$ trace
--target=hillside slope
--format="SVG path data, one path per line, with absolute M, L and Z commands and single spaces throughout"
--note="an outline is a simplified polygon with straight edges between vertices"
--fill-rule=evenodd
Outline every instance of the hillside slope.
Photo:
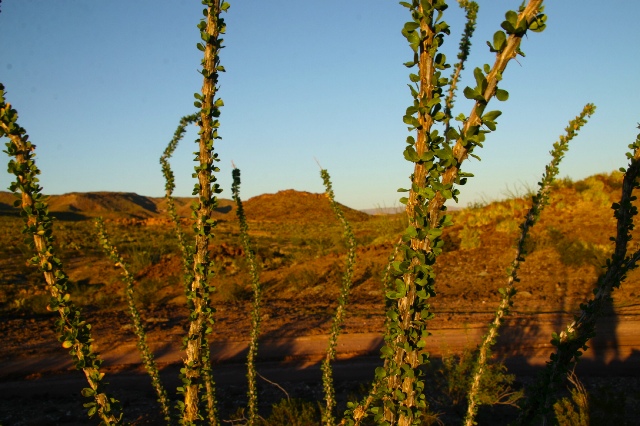
M 92 192 L 82 193 L 75 192 L 59 195 L 52 195 L 48 197 L 49 210 L 60 220 L 80 220 L 100 216 L 113 219 L 131 219 L 135 220 L 162 219 L 166 217 L 167 203 L 165 197 L 150 197 L 124 192 Z M 310 223 L 319 223 L 334 222 L 335 218 L 325 195 L 292 190 L 286 190 L 273 194 L 263 194 L 244 201 L 245 212 L 248 220 L 252 221 Z M 228 199 L 218 199 L 218 205 L 213 214 L 213 218 L 219 220 L 235 220 L 235 202 Z M 178 216 L 185 218 L 191 218 L 191 204 L 195 201 L 195 197 L 175 197 L 175 203 Z M 13 207 L 14 195 L 5 191 L 0 191 L 0 212 L 18 214 L 18 209 Z M 341 205 L 348 220 L 357 222 L 370 219 L 368 214 Z

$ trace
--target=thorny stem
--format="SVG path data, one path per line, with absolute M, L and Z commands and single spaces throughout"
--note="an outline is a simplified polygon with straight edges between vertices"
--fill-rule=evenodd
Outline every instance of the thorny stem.
M 356 241 L 350 225 L 335 198 L 329 174 L 326 169 L 322 169 L 320 173 L 326 190 L 325 194 L 329 200 L 332 209 L 343 229 L 343 236 L 348 250 L 345 271 L 343 274 L 338 303 L 333 319 L 326 355 L 321 367 L 323 374 L 323 384 L 326 406 L 323 415 L 323 420 L 326 426 L 331 426 L 335 425 L 334 411 L 336 406 L 335 393 L 333 382 L 331 362 L 335 359 L 337 340 L 340 333 L 351 288 L 356 255 Z
M 468 404 L 464 426 L 471 426 L 475 424 L 475 419 L 479 403 L 478 396 L 482 379 L 490 353 L 492 347 L 495 343 L 500 325 L 512 306 L 512 297 L 516 294 L 515 283 L 519 281 L 517 273 L 521 263 L 525 260 L 526 254 L 524 247 L 529 231 L 537 222 L 543 209 L 548 205 L 551 187 L 559 171 L 558 167 L 568 148 L 569 142 L 577 135 L 577 131 L 587 122 L 586 118 L 595 112 L 595 105 L 587 104 L 576 118 L 570 122 L 566 130 L 566 135 L 561 135 L 559 141 L 555 143 L 551 152 L 552 158 L 543 175 L 537 195 L 533 197 L 532 205 L 520 227 L 521 233 L 516 246 L 516 253 L 511 265 L 506 288 L 500 290 L 502 298 L 493 320 L 489 327 L 488 331 L 478 349 L 478 353 L 471 381 L 471 386 L 467 396 Z
M 116 247 L 112 244 L 106 231 L 102 218 L 98 218 L 95 222 L 100 242 L 105 252 L 114 263 L 116 267 L 119 267 L 122 271 L 122 279 L 125 284 L 125 295 L 129 309 L 135 333 L 138 339 L 137 345 L 144 365 L 151 378 L 153 387 L 156 392 L 166 423 L 171 425 L 171 415 L 169 405 L 169 398 L 160 378 L 159 372 L 152 353 L 148 345 L 144 328 L 139 312 L 134 301 L 134 278 Z
M 213 323 L 213 310 L 210 306 L 210 294 L 213 290 L 208 281 L 210 274 L 210 264 L 209 241 L 213 236 L 212 232 L 215 222 L 210 217 L 218 199 L 212 194 L 220 192 L 212 173 L 219 170 L 213 165 L 217 158 L 213 153 L 214 140 L 220 138 L 217 134 L 219 108 L 222 104 L 221 100 L 215 100 L 219 67 L 219 53 L 221 46 L 220 34 L 224 32 L 224 22 L 220 17 L 221 10 L 225 7 L 224 0 L 202 0 L 207 5 L 206 20 L 199 25 L 202 40 L 205 41 L 202 73 L 204 78 L 202 88 L 200 116 L 197 123 L 200 128 L 198 161 L 200 165 L 196 167 L 197 183 L 193 193 L 199 195 L 199 202 L 194 207 L 195 225 L 195 240 L 193 258 L 193 280 L 191 284 L 189 297 L 194 307 L 190 320 L 188 335 L 186 339 L 186 355 L 183 381 L 184 401 L 183 423 L 193 425 L 199 418 L 199 392 L 200 382 L 204 381 L 206 392 L 206 402 L 209 424 L 218 424 L 215 406 L 215 393 L 210 364 L 207 336 Z
M 371 384 L 369 393 L 364 397 L 360 403 L 352 405 L 345 415 L 340 423 L 340 426 L 344 426 L 351 422 L 353 426 L 359 426 L 364 419 L 368 417 L 368 411 L 370 407 L 375 401 L 379 400 L 381 396 L 379 392 L 381 385 L 381 380 L 377 375 Z M 390 256 L 382 279 L 383 289 L 387 287 L 392 277 L 391 273 L 393 260 L 395 260 L 398 254 L 399 248 L 402 243 L 402 238 L 399 238 L 394 246 L 394 250 Z M 385 319 L 385 326 L 387 329 L 387 333 L 389 333 L 388 328 L 390 324 L 390 320 L 387 316 Z M 385 363 L 383 369 L 386 369 L 389 361 L 385 359 Z
M 63 269 L 63 264 L 55 255 L 52 232 L 52 220 L 49 215 L 47 203 L 41 193 L 42 188 L 37 184 L 40 172 L 35 163 L 35 146 L 30 142 L 25 130 L 17 124 L 18 114 L 4 98 L 4 86 L 0 83 L 0 137 L 7 136 L 11 142 L 6 144 L 8 154 L 16 159 L 9 162 L 9 171 L 16 175 L 16 181 L 11 184 L 11 190 L 19 198 L 25 225 L 23 233 L 32 235 L 31 247 L 35 250 L 36 255 L 30 260 L 31 264 L 38 267 L 43 273 L 47 287 L 52 297 L 48 309 L 59 313 L 60 319 L 57 323 L 59 330 L 59 338 L 64 348 L 70 349 L 70 353 L 74 358 L 75 366 L 83 371 L 90 387 L 83 389 L 82 394 L 86 397 L 93 397 L 94 402 L 84 404 L 92 417 L 96 412 L 103 423 L 109 425 L 120 425 L 122 421 L 122 414 L 115 414 L 119 409 L 119 402 L 105 393 L 105 385 L 102 381 L 104 374 L 99 371 L 102 362 L 92 348 L 91 326 L 81 319 L 81 312 L 71 301 L 67 289 L 68 278 Z
M 551 402 L 558 384 L 580 357 L 588 342 L 595 334 L 595 324 L 607 303 L 611 301 L 611 293 L 626 277 L 627 272 L 635 268 L 640 258 L 640 250 L 627 257 L 627 246 L 631 238 L 631 232 L 634 228 L 633 218 L 637 213 L 637 208 L 632 204 L 637 198 L 631 194 L 639 187 L 640 165 L 640 133 L 634 144 L 629 145 L 633 152 L 626 155 L 631 161 L 624 176 L 620 203 L 613 203 L 614 215 L 617 220 L 617 228 L 616 237 L 610 237 L 615 243 L 614 253 L 608 261 L 606 271 L 600 277 L 594 291 L 594 298 L 582 305 L 579 313 L 569 325 L 558 335 L 554 334 L 552 342 L 557 349 L 548 362 L 540 379 L 532 388 L 532 392 L 519 418 L 520 424 L 531 424 L 539 414 L 543 417 L 543 423 L 546 423 L 546 415 L 550 410 Z
M 422 404 L 424 382 L 419 379 L 420 372 L 418 367 L 427 361 L 427 355 L 422 348 L 422 341 L 428 334 L 427 330 L 417 326 L 431 316 L 430 307 L 423 297 L 417 297 L 416 271 L 425 260 L 430 265 L 436 260 L 430 238 L 411 238 L 408 242 L 408 251 L 419 254 L 412 258 L 402 277 L 406 295 L 397 299 L 395 310 L 401 332 L 387 342 L 387 348 L 394 350 L 393 363 L 396 367 L 389 371 L 387 377 L 387 392 L 384 418 L 388 423 L 408 426 L 419 420 L 414 418 L 415 408 Z M 443 190 L 449 191 L 459 178 L 460 166 L 475 145 L 468 138 L 476 134 L 483 123 L 481 116 L 484 109 L 496 92 L 498 82 L 509 61 L 516 57 L 523 34 L 510 34 L 503 49 L 497 53 L 495 63 L 486 77 L 487 84 L 481 99 L 476 101 L 456 141 L 452 154 L 453 160 L 441 176 L 438 189 L 427 205 L 423 206 L 421 191 L 425 186 L 429 170 L 423 160 L 415 163 L 406 210 L 411 225 L 416 229 L 420 228 L 437 229 L 441 226 L 446 198 Z M 418 97 L 426 104 L 431 101 L 436 83 L 434 79 L 434 31 L 425 20 L 421 20 L 420 28 L 422 36 L 419 53 L 419 73 L 420 89 Z M 430 148 L 427 139 L 435 120 L 427 112 L 418 114 L 418 132 L 415 148 L 419 158 Z M 531 0 L 518 15 L 517 22 L 533 22 L 540 9 L 543 0 Z M 407 366 L 413 374 L 401 374 L 398 366 Z M 431 286 L 424 286 L 423 291 L 432 296 L 435 292 Z M 417 223 L 416 218 L 423 217 L 422 211 L 426 208 L 425 223 Z M 399 409 L 398 418 L 391 408 L 397 405 Z M 421 2 L 419 8 L 421 13 L 423 7 Z
M 251 426 L 256 425 L 259 417 L 258 412 L 257 374 L 255 363 L 258 351 L 258 338 L 260 334 L 260 318 L 261 296 L 260 276 L 258 266 L 248 233 L 248 226 L 239 192 L 240 188 L 240 170 L 234 167 L 232 174 L 233 179 L 232 190 L 233 197 L 237 207 L 236 212 L 240 225 L 240 236 L 244 252 L 248 262 L 250 271 L 253 294 L 253 302 L 251 316 L 251 330 L 249 348 L 247 356 L 248 402 L 248 420 L 247 425 Z
M 445 135 L 447 133 L 453 108 L 455 95 L 461 72 L 464 70 L 464 65 L 468 58 L 470 51 L 472 37 L 476 27 L 477 15 L 479 7 L 475 1 L 462 0 L 458 0 L 460 7 L 466 10 L 466 22 L 462 38 L 460 42 L 458 58 L 459 62 L 455 65 L 453 73 L 450 79 L 450 83 L 445 105 L 445 126 Z
M 165 178 L 165 198 L 167 202 L 167 212 L 173 223 L 175 232 L 182 255 L 186 286 L 192 282 L 191 275 L 192 265 L 191 267 L 192 253 L 193 249 L 188 245 L 176 210 L 175 201 L 173 195 L 173 191 L 175 188 L 175 177 L 170 165 L 169 160 L 173 154 L 183 136 L 186 131 L 186 126 L 196 121 L 198 114 L 194 114 L 182 117 L 172 139 L 169 143 L 160 159 L 163 174 Z

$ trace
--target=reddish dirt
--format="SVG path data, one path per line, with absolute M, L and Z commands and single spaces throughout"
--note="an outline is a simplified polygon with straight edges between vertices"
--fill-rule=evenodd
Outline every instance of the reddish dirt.
M 259 373 L 283 386 L 292 396 L 322 400 L 318 364 L 325 348 L 345 258 L 338 227 L 330 228 L 330 213 L 312 214 L 327 202 L 318 194 L 299 195 L 294 207 L 282 207 L 283 200 L 293 195 L 286 191 L 247 202 L 247 215 L 253 215 L 250 234 L 257 242 L 264 295 Z M 501 336 L 496 353 L 524 383 L 544 364 L 552 350 L 550 335 L 561 330 L 589 295 L 600 270 L 595 265 L 609 248 L 608 236 L 613 234 L 614 226 L 606 200 L 594 205 L 576 190 L 561 189 L 562 197 L 552 200 L 551 212 L 534 229 L 526 262 L 522 265 L 515 306 Z M 508 222 L 522 216 L 524 203 L 507 203 L 456 213 L 456 225 L 446 230 L 445 249 L 436 266 L 439 293 L 432 303 L 437 317 L 429 323 L 433 334 L 426 347 L 434 358 L 476 346 L 499 301 L 497 289 L 505 285 L 505 268 L 511 263 L 517 229 Z M 56 341 L 55 316 L 9 309 L 0 322 L 3 344 L 0 348 L 0 425 L 87 424 L 79 392 L 85 385 L 81 374 L 70 370 L 70 358 Z M 88 256 L 68 255 L 64 260 L 72 283 L 82 284 L 84 313 L 93 327 L 96 346 L 103 356 L 111 387 L 124 404 L 127 420 L 135 424 L 157 424 L 157 409 L 149 382 L 140 367 L 128 314 L 124 308 L 119 272 L 101 255 L 90 250 Z M 380 363 L 378 351 L 384 326 L 384 307 L 381 280 L 399 228 L 400 218 L 361 219 L 359 212 L 351 213 L 360 245 L 336 371 L 339 398 L 342 403 L 373 377 L 373 371 Z M 227 221 L 234 208 L 224 202 L 219 213 L 222 241 L 212 247 L 218 290 L 213 302 L 217 310 L 212 340 L 222 411 L 227 414 L 246 403 L 243 359 L 250 328 L 250 278 L 243 263 L 244 254 L 235 237 L 238 231 Z M 178 255 L 163 254 L 137 273 L 137 288 L 150 342 L 158 358 L 168 389 L 176 389 L 182 356 L 180 348 L 188 321 L 181 284 L 181 261 Z M 619 379 L 616 386 L 635 391 L 640 402 L 640 336 L 636 331 L 640 325 L 640 271 L 634 271 L 614 294 L 614 302 L 599 325 L 598 334 L 581 365 L 583 377 L 608 376 Z M 138 214 L 141 202 L 111 220 L 132 241 L 147 230 L 159 230 L 166 224 L 159 214 Z M 4 282 L 33 279 L 15 259 L 0 259 Z M 284 395 L 278 388 L 261 381 L 262 411 Z M 283 212 L 303 205 L 306 213 L 283 220 Z M 177 205 L 187 213 L 190 200 L 182 199 Z M 162 200 L 157 200 L 158 212 L 163 212 Z

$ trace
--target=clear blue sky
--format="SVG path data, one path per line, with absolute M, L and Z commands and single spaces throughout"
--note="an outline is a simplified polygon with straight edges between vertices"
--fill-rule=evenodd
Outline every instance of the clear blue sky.
M 402 157 L 407 130 L 401 119 L 411 100 L 407 86 L 409 70 L 402 65 L 412 54 L 400 31 L 409 13 L 395 1 L 367 0 L 286 1 L 230 0 L 231 8 L 225 16 L 228 28 L 221 60 L 227 71 L 220 79 L 223 107 L 219 142 L 215 147 L 221 158 L 219 179 L 225 191 L 221 196 L 230 198 L 231 160 L 243 171 L 243 198 L 290 188 L 314 192 L 323 190 L 314 156 L 331 173 L 338 201 L 355 208 L 397 205 L 397 188 L 406 187 L 412 166 Z M 130 191 L 153 196 L 163 196 L 163 181 L 158 160 L 182 116 L 193 112 L 193 93 L 201 89 L 200 52 L 195 48 L 202 6 L 198 0 L 113 0 L 100 2 L 81 0 L 3 0 L 0 15 L 0 79 L 36 147 L 44 193 L 57 194 L 76 191 Z M 465 162 L 464 169 L 475 174 L 460 196 L 461 205 L 480 199 L 502 198 L 506 189 L 535 184 L 549 159 L 548 152 L 568 122 L 590 101 L 599 109 L 570 149 L 560 174 L 577 179 L 623 166 L 626 146 L 635 139 L 640 113 L 640 34 L 637 30 L 640 2 L 630 1 L 561 0 L 547 2 L 548 28 L 542 33 L 530 33 L 522 46 L 527 56 L 509 64 L 502 87 L 511 93 L 507 103 L 492 102 L 489 109 L 502 109 L 497 132 L 490 135 L 484 149 L 476 151 L 483 160 Z M 519 1 L 480 0 L 479 22 L 462 86 L 471 84 L 473 68 L 494 60 L 485 43 L 497 30 L 506 10 L 517 8 Z M 172 163 L 177 176 L 176 195 L 191 195 L 195 130 L 191 130 L 182 142 Z M 445 43 L 445 54 L 454 63 L 464 15 L 452 0 L 445 20 L 451 25 L 452 35 Z M 455 113 L 468 113 L 471 105 L 460 93 Z M 6 190 L 12 177 L 6 173 L 0 174 L 0 187 Z

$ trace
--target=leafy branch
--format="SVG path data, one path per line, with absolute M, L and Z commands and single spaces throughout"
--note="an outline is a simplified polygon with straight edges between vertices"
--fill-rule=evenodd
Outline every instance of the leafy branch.
M 516 293 L 515 283 L 520 281 L 517 274 L 521 263 L 526 258 L 525 244 L 529 231 L 538 221 L 543 210 L 549 204 L 549 194 L 553 183 L 559 172 L 559 165 L 569 147 L 569 143 L 577 134 L 581 127 L 587 123 L 587 118 L 595 112 L 595 105 L 587 104 L 579 115 L 569 122 L 569 126 L 565 128 L 566 134 L 560 136 L 559 141 L 555 142 L 551 151 L 552 161 L 547 165 L 539 185 L 539 189 L 536 195 L 532 197 L 532 205 L 520 227 L 521 233 L 517 243 L 515 257 L 509 269 L 509 274 L 506 287 L 498 289 L 502 298 L 493 320 L 489 326 L 488 331 L 479 347 L 471 382 L 471 386 L 467 395 L 468 405 L 465 420 L 465 426 L 475 425 L 475 418 L 480 401 L 478 396 L 480 391 L 481 383 L 490 356 L 491 348 L 495 343 L 499 330 L 504 318 L 508 314 L 513 303 L 512 298 Z
M 186 126 L 195 122 L 197 118 L 197 114 L 193 114 L 182 117 L 172 139 L 167 146 L 160 159 L 160 163 L 162 167 L 162 172 L 165 179 L 165 198 L 167 202 L 167 211 L 174 225 L 175 232 L 182 255 L 185 278 L 185 285 L 192 283 L 192 269 L 191 262 L 193 254 L 193 249 L 187 244 L 185 236 L 181 226 L 180 220 L 177 214 L 173 192 L 175 188 L 175 177 L 170 165 L 169 160 L 175 151 L 186 130 Z
M 404 426 L 418 423 L 426 404 L 420 366 L 428 362 L 425 339 L 428 335 L 426 324 L 433 316 L 428 299 L 435 296 L 435 273 L 433 265 L 444 244 L 441 238 L 444 228 L 452 223 L 446 214 L 445 200 L 456 199 L 458 192 L 453 185 L 463 185 L 469 175 L 460 171 L 461 164 L 484 140 L 485 134 L 496 129 L 495 119 L 500 115 L 499 111 L 484 112 L 487 105 L 493 97 L 506 101 L 508 93 L 497 86 L 509 61 L 517 55 L 522 38 L 528 29 L 539 31 L 544 28 L 545 16 L 541 14 L 541 0 L 532 0 L 517 13 L 509 10 L 501 27 L 507 32 L 497 31 L 492 49 L 497 54 L 494 66 L 474 69 L 477 87 L 463 90 L 466 98 L 476 101 L 469 116 L 458 116 L 463 124 L 459 131 L 450 126 L 445 136 L 449 140 L 456 141 L 453 148 L 432 128 L 434 124 L 446 122 L 447 116 L 442 109 L 444 88 L 449 80 L 441 76 L 441 71 L 449 67 L 443 54 L 438 52 L 445 35 L 449 35 L 449 27 L 441 18 L 447 6 L 444 0 L 400 2 L 411 11 L 412 21 L 406 23 L 402 31 L 414 53 L 414 59 L 404 65 L 411 67 L 418 65 L 418 74 L 410 74 L 410 90 L 414 100 L 404 116 L 404 121 L 418 137 L 408 136 L 404 157 L 415 165 L 413 173 L 408 197 L 400 200 L 405 204 L 409 221 L 398 258 L 393 264 L 396 281 L 386 290 L 386 297 L 394 301 L 387 314 L 392 321 L 381 352 L 385 360 L 385 369 L 376 373 L 379 378 L 385 378 L 383 405 L 371 408 L 376 421 L 382 424 L 396 424 Z M 480 130 L 483 125 L 490 130 Z
M 220 14 L 229 8 L 229 4 L 222 0 L 203 0 L 202 4 L 207 7 L 202 11 L 206 19 L 201 21 L 198 25 L 203 43 L 197 43 L 198 49 L 204 52 L 202 67 L 203 84 L 201 94 L 196 93 L 194 105 L 201 110 L 197 122 L 199 128 L 199 150 L 196 155 L 199 165 L 195 167 L 195 176 L 198 181 L 195 185 L 193 194 L 198 196 L 198 201 L 192 207 L 195 219 L 194 227 L 195 239 L 193 258 L 193 278 L 187 297 L 194 308 L 190 316 L 189 330 L 186 339 L 186 357 L 182 371 L 183 385 L 179 390 L 184 393 L 184 403 L 180 406 L 184 409 L 183 420 L 184 424 L 194 424 L 199 418 L 199 390 L 202 379 L 206 389 L 205 397 L 209 424 L 218 425 L 215 404 L 214 387 L 211 371 L 207 336 L 212 330 L 214 309 L 210 306 L 210 296 L 215 288 L 208 283 L 211 276 L 209 242 L 213 237 L 215 222 L 210 216 L 217 203 L 216 194 L 222 192 L 213 173 L 220 170 L 213 164 L 218 161 L 218 156 L 214 152 L 214 141 L 221 138 L 218 133 L 220 109 L 224 104 L 221 98 L 216 98 L 219 71 L 223 72 L 224 68 L 220 63 L 219 54 L 223 41 L 219 36 L 225 32 L 226 25 Z
M 53 223 L 48 211 L 46 197 L 41 193 L 42 187 L 38 184 L 40 171 L 35 162 L 35 146 L 30 141 L 25 129 L 18 124 L 18 114 L 5 99 L 5 87 L 0 83 L 0 137 L 9 137 L 6 153 L 14 159 L 9 160 L 8 171 L 16 176 L 16 180 L 9 186 L 17 199 L 14 206 L 20 207 L 25 226 L 22 232 L 26 235 L 25 242 L 36 253 L 28 262 L 43 273 L 51 298 L 47 310 L 59 312 L 60 318 L 56 323 L 63 348 L 69 349 L 74 361 L 75 367 L 83 371 L 90 387 L 82 389 L 82 395 L 93 400 L 84 404 L 90 417 L 97 414 L 103 424 L 118 425 L 123 421 L 118 401 L 107 394 L 103 380 L 105 374 L 99 371 L 102 361 L 93 350 L 91 332 L 91 325 L 82 319 L 80 310 L 71 301 L 67 286 L 68 280 L 62 263 L 55 253 L 52 229 Z
M 580 306 L 580 311 L 569 325 L 559 334 L 553 333 L 552 343 L 556 348 L 556 352 L 552 354 L 540 378 L 531 390 L 531 395 L 523 409 L 519 418 L 520 424 L 531 424 L 537 416 L 545 416 L 550 412 L 552 398 L 558 385 L 579 359 L 583 351 L 587 349 L 587 343 L 595 335 L 596 321 L 602 313 L 606 305 L 611 302 L 611 294 L 626 277 L 627 273 L 637 267 L 637 263 L 640 259 L 640 249 L 631 255 L 627 255 L 628 243 L 632 239 L 631 232 L 634 228 L 633 218 L 638 212 L 633 203 L 637 198 L 631 193 L 640 186 L 638 180 L 640 173 L 640 133 L 634 143 L 629 145 L 631 152 L 626 154 L 630 162 L 627 169 L 621 168 L 624 175 L 620 202 L 613 204 L 614 216 L 617 220 L 617 236 L 609 238 L 616 244 L 611 258 L 607 260 L 605 272 L 600 276 L 593 292 L 595 297 Z
M 332 187 L 330 176 L 326 169 L 321 169 L 320 173 L 325 189 L 325 194 L 329 200 L 332 209 L 336 218 L 340 223 L 343 229 L 343 235 L 347 248 L 347 255 L 345 271 L 342 276 L 337 308 L 333 318 L 326 355 L 321 367 L 323 375 L 323 384 L 326 406 L 323 412 L 323 422 L 328 426 L 336 425 L 334 415 L 336 404 L 331 362 L 335 359 L 336 353 L 337 340 L 340 333 L 344 318 L 347 303 L 352 284 L 352 280 L 356 258 L 356 241 L 350 225 L 338 203 L 335 201 L 335 197 Z
M 464 65 L 467 60 L 470 53 L 471 39 L 476 27 L 477 15 L 479 8 L 478 4 L 474 1 L 464 0 L 458 0 L 459 6 L 465 10 L 466 14 L 466 22 L 462 38 L 459 45 L 459 52 L 457 57 L 460 61 L 454 66 L 454 70 L 450 78 L 449 88 L 445 104 L 445 134 L 447 133 L 453 108 L 455 95 L 461 72 L 464 70 Z
M 234 167 L 232 173 L 233 182 L 232 187 L 233 198 L 236 203 L 236 212 L 240 226 L 240 237 L 245 255 L 249 265 L 249 270 L 253 292 L 253 302 L 251 314 L 251 330 L 249 348 L 247 358 L 248 402 L 248 414 L 247 425 L 252 426 L 258 423 L 258 398 L 255 361 L 258 349 L 258 338 L 260 334 L 260 319 L 261 293 L 260 278 L 258 266 L 248 233 L 248 226 L 242 202 L 240 196 L 240 170 Z
M 171 415 L 169 405 L 169 399 L 166 390 L 162 384 L 157 366 L 153 355 L 147 343 L 146 335 L 139 312 L 134 301 L 134 278 L 127 265 L 115 246 L 111 242 L 101 217 L 95 223 L 98 233 L 99 241 L 108 257 L 114 262 L 114 265 L 122 270 L 122 280 L 125 284 L 125 295 L 129 309 L 135 333 L 138 339 L 137 344 L 144 365 L 151 378 L 153 387 L 156 392 L 161 407 L 162 413 L 167 424 L 171 424 Z

